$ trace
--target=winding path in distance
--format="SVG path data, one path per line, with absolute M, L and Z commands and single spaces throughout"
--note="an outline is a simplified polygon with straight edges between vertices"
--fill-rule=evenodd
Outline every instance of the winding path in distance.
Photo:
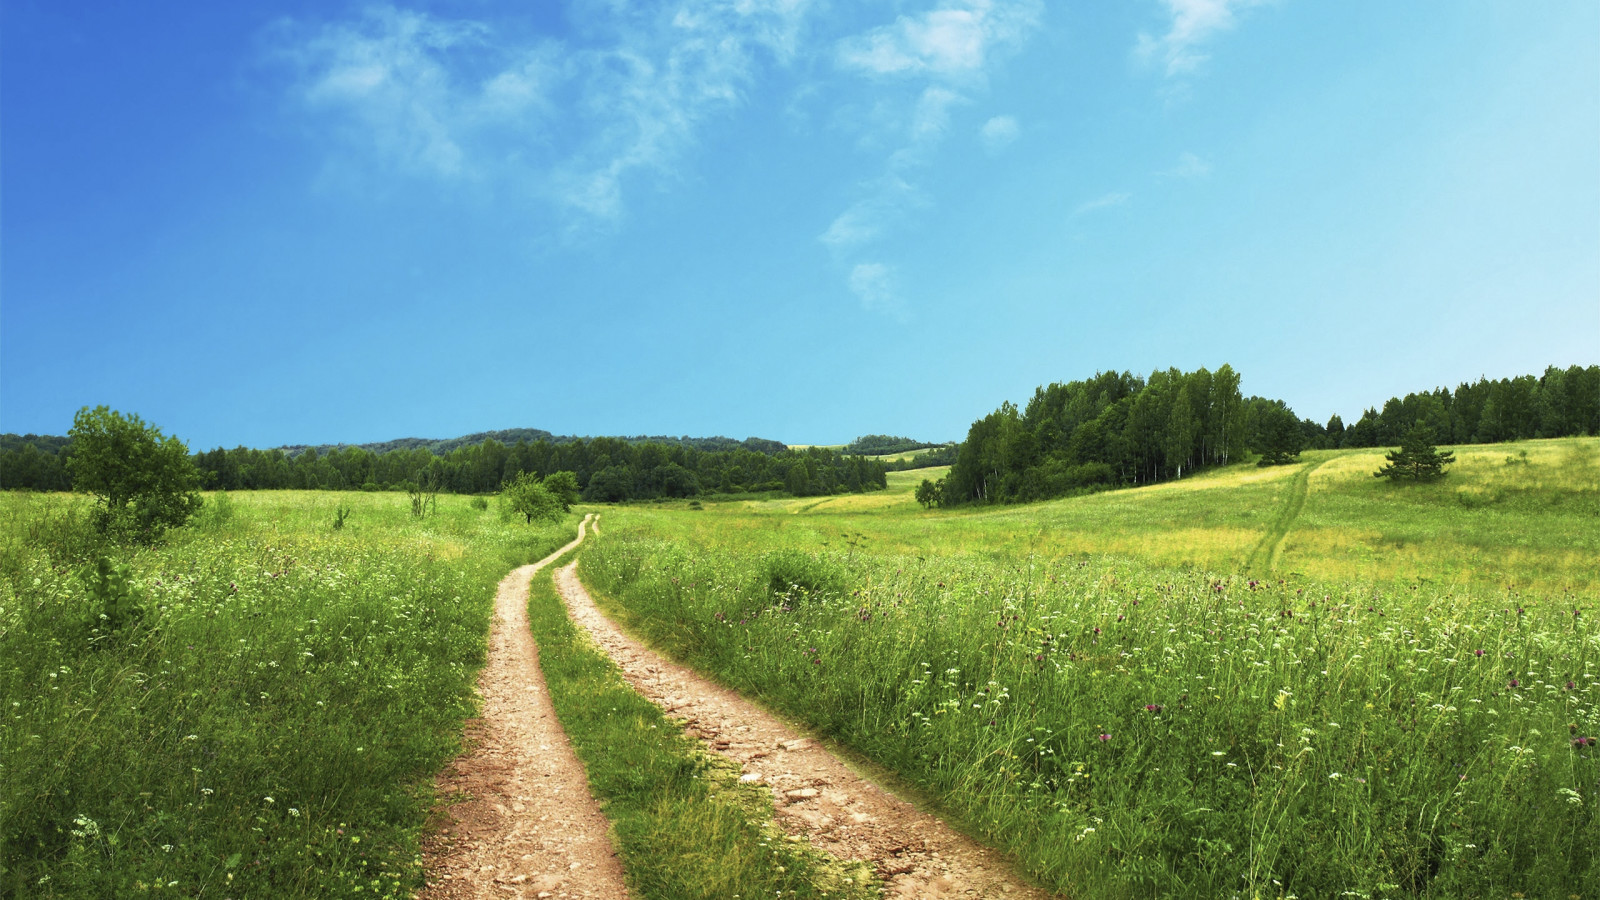
M 499 584 L 487 663 L 480 676 L 481 718 L 468 724 L 469 750 L 435 780 L 439 797 L 464 797 L 444 810 L 449 824 L 424 842 L 426 884 L 421 900 L 471 900 L 475 898 L 615 899 L 629 897 L 622 866 L 609 837 L 609 824 L 591 795 L 584 768 L 575 756 L 553 710 L 527 619 L 529 587 L 532 575 L 581 543 L 594 516 L 585 517 L 575 540 L 538 563 L 513 569 Z
M 889 898 L 940 900 L 962 897 L 1044 900 L 1051 895 L 1017 878 L 1004 856 L 952 830 L 946 824 L 856 773 L 837 757 L 757 705 L 682 666 L 669 662 L 627 635 L 600 612 L 570 564 L 556 571 L 556 583 L 571 616 L 620 667 L 632 687 L 687 724 L 686 732 L 742 767 L 741 781 L 768 784 L 775 802 L 779 826 L 838 858 L 866 862 L 878 872 Z

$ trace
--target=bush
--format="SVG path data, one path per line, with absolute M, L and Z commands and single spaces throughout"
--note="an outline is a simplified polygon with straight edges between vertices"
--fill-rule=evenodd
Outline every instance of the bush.
M 784 550 L 768 555 L 764 560 L 762 570 L 768 594 L 796 600 L 806 600 L 822 595 L 839 596 L 849 592 L 848 581 L 831 564 L 819 558 L 797 550 Z

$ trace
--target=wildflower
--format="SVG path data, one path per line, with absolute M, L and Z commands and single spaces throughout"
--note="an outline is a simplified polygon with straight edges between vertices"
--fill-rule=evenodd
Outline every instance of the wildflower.
M 1480 657 L 1480 658 L 1484 655 L 1484 651 L 1482 649 L 1478 649 L 1474 651 L 1475 657 Z
M 1106 742 L 1111 739 L 1111 735 L 1108 733 L 1102 733 L 1098 735 L 1098 740 L 1102 742 Z
M 1144 707 L 1146 711 L 1153 712 L 1159 712 L 1164 708 L 1160 705 L 1156 704 L 1148 704 Z
M 1563 689 L 1570 691 L 1575 689 L 1575 682 L 1571 680 L 1566 681 Z
M 1571 741 L 1572 745 L 1580 748 L 1590 746 L 1597 745 L 1597 738 L 1578 737 Z
M 1517 688 L 1521 685 L 1518 679 L 1512 678 L 1508 683 L 1508 688 Z

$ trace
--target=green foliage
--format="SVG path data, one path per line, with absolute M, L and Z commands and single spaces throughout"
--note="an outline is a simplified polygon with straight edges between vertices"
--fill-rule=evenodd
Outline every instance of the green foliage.
M 887 455 L 940 446 L 938 444 L 918 441 L 903 437 L 873 434 L 858 437 L 842 449 L 844 453 L 854 455 Z
M 482 662 L 495 585 L 509 567 L 536 560 L 573 537 L 572 521 L 536 531 L 506 527 L 447 497 L 423 528 L 396 495 L 236 494 L 236 513 L 223 528 L 180 530 L 155 547 L 110 546 L 88 523 L 88 504 L 73 498 L 0 496 L 0 821 L 0 896 L 37 898 L 132 897 L 148 893 L 203 897 L 411 897 L 420 886 L 419 837 L 432 801 L 432 775 L 460 749 L 461 720 L 473 710 L 475 673 Z M 354 506 L 363 527 L 334 541 L 327 524 L 334 500 Z
M 1251 397 L 1247 414 L 1250 449 L 1260 455 L 1258 466 L 1286 465 L 1297 461 L 1306 444 L 1300 421 L 1290 409 L 1280 401 L 1269 401 Z
M 502 487 L 501 498 L 510 514 L 523 516 L 527 524 L 532 524 L 536 521 L 558 521 L 566 511 L 561 498 L 533 474 L 524 472 L 509 481 Z
M 83 578 L 86 590 L 83 618 L 84 624 L 99 637 L 111 635 L 137 624 L 144 614 L 144 593 L 131 579 L 132 568 L 128 563 L 115 563 L 106 556 L 97 558 L 93 573 L 85 573 Z
M 1419 482 L 1436 480 L 1444 476 L 1444 467 L 1454 462 L 1454 453 L 1449 451 L 1439 452 L 1433 444 L 1433 433 L 1427 426 L 1417 425 L 1406 434 L 1399 449 L 1386 454 L 1387 464 L 1374 473 L 1374 477 L 1388 478 L 1394 481 L 1406 481 Z
M 916 500 L 925 510 L 939 504 L 942 485 L 942 480 L 937 483 L 929 479 L 924 478 L 916 489 L 914 496 Z
M 529 616 L 552 703 L 615 832 L 631 885 L 640 897 L 721 900 L 734 897 L 876 897 L 869 875 L 858 866 L 848 869 L 806 844 L 787 841 L 772 821 L 773 803 L 765 786 L 740 784 L 737 768 L 705 751 L 657 706 L 630 688 L 606 655 L 580 633 L 568 617 L 548 573 L 535 578 L 530 591 Z
M 848 593 L 848 583 L 831 562 L 819 555 L 791 549 L 784 549 L 766 555 L 762 563 L 758 580 L 764 584 L 767 597 L 778 599 L 774 602 L 803 602 L 822 597 L 838 597 Z
M 96 497 L 95 525 L 102 532 L 145 543 L 158 539 L 167 529 L 185 524 L 202 506 L 198 473 L 183 443 L 174 437 L 164 437 L 159 428 L 145 424 L 138 415 L 126 416 L 103 405 L 92 409 L 84 407 L 76 414 L 70 434 L 72 452 L 67 464 L 75 490 Z
M 1092 379 L 1038 388 L 1024 411 L 1010 403 L 972 424 L 947 477 L 943 504 L 1027 502 L 1063 496 L 1104 485 L 1153 483 L 1237 459 L 1245 445 L 1244 411 L 1237 374 L 1226 364 L 1214 373 L 1203 368 L 1187 374 L 1174 369 L 1153 371 L 1146 381 L 1128 373 L 1100 372 Z
M 653 440 L 608 438 L 523 441 L 508 445 L 491 438 L 472 444 L 437 443 L 439 456 L 421 442 L 392 442 L 381 451 L 361 446 L 265 450 L 217 448 L 194 456 L 208 487 L 222 490 L 296 488 L 351 490 L 411 489 L 431 484 L 439 492 L 470 494 L 492 492 L 523 471 L 545 478 L 563 471 L 572 473 L 577 493 L 565 488 L 569 504 L 580 498 L 610 502 L 634 499 L 683 498 L 711 492 L 734 493 L 773 482 L 796 495 L 811 496 L 882 489 L 887 468 L 883 462 L 820 448 L 793 450 L 766 440 L 688 439 Z M 22 468 L 34 473 L 24 485 L 43 489 L 48 480 L 38 461 L 56 458 L 45 454 Z M 0 484 L 11 484 L 5 473 L 11 450 L 0 452 Z M 598 485 L 591 480 L 610 469 Z
M 336 509 L 332 528 L 336 531 L 342 530 L 353 509 L 341 503 Z
M 489 505 L 488 498 L 481 496 L 474 496 L 470 502 L 471 509 L 482 511 L 487 510 Z
M 581 492 L 576 474 L 570 471 L 558 471 L 545 476 L 542 482 L 545 488 L 551 492 L 558 500 L 564 513 L 569 511 L 573 505 L 579 502 Z

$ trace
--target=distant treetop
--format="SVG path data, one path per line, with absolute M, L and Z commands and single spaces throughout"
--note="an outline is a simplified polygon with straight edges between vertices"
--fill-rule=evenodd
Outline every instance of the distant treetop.
M 843 448 L 842 452 L 851 455 L 885 455 L 941 446 L 937 443 L 924 442 L 904 437 L 873 434 L 859 437 Z

